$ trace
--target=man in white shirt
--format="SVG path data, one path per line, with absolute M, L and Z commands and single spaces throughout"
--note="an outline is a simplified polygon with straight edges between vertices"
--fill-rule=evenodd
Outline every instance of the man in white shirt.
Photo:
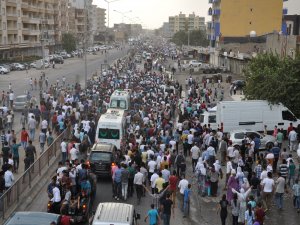
M 44 134 L 45 133 L 47 132 L 48 124 L 47 120 L 45 118 L 41 123 L 41 130 Z
M 161 171 L 162 175 L 162 177 L 165 181 L 167 187 L 169 183 L 170 171 L 168 169 L 168 165 L 165 165 L 165 168 Z
M 10 104 L 10 108 L 13 108 L 14 94 L 12 90 L 9 95 Z
M 298 146 L 297 145 L 297 134 L 295 130 L 295 128 L 293 128 L 293 130 L 289 132 L 288 139 L 289 137 L 290 145 L 290 151 L 296 151 Z
M 183 176 L 178 185 L 179 190 L 180 194 L 178 195 L 179 199 L 182 203 L 182 208 L 183 210 L 184 198 L 184 191 L 188 186 L 189 183 L 188 180 L 186 180 L 184 176 Z
M 36 124 L 37 123 L 34 117 L 34 116 L 33 114 L 29 120 L 28 120 L 29 136 L 30 140 L 33 141 L 34 141 L 35 134 Z
M 154 171 L 154 172 L 151 176 L 150 180 L 151 184 L 152 194 L 153 194 L 157 193 L 155 191 L 156 182 L 156 179 L 159 178 L 159 177 L 156 171 Z
M 62 159 L 62 163 L 64 164 L 67 158 L 67 144 L 65 139 L 63 139 L 62 143 L 61 141 L 61 145 Z
M 12 186 L 15 179 L 14 180 L 14 176 L 12 172 L 13 166 L 11 165 L 9 165 L 8 170 L 4 173 L 5 187 L 7 189 L 8 189 Z
M 136 188 L 137 196 L 138 200 L 138 204 L 140 204 L 140 202 L 143 192 L 143 187 L 144 177 L 143 173 L 140 172 L 140 168 L 138 166 L 137 168 L 137 173 L 135 174 L 133 183 L 135 184 Z
M 157 164 L 153 159 L 155 157 L 151 156 L 151 159 L 148 163 L 148 177 L 150 182 L 151 177 L 154 172 L 156 168 Z
M 198 159 L 200 155 L 200 149 L 196 144 L 195 142 L 194 145 L 191 149 L 190 152 L 191 150 L 192 156 L 192 164 L 193 172 L 195 171 L 195 167 L 198 161 Z
M 264 207 L 267 210 L 269 210 L 271 206 L 271 201 L 275 184 L 274 180 L 272 178 L 272 173 L 268 171 L 267 178 L 264 178 L 261 184 L 262 184 L 263 191 L 263 195 L 262 195 Z
M 73 146 L 70 151 L 70 158 L 73 162 L 74 161 L 77 159 L 78 159 L 78 154 L 79 152 L 76 148 L 74 143 Z
M 54 213 L 58 213 L 58 214 L 60 213 L 60 209 L 61 195 L 60 190 L 57 186 L 57 184 L 55 184 L 55 186 L 52 190 L 53 197 L 50 201 L 52 202 L 52 209 Z

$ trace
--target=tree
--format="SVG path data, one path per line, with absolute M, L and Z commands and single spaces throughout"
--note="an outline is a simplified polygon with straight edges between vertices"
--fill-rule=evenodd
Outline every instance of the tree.
M 173 40 L 171 41 L 180 46 L 183 45 L 187 45 L 188 43 L 188 38 L 189 40 L 190 45 L 195 46 L 207 46 L 209 42 L 207 40 L 205 32 L 204 32 L 200 30 L 193 30 L 195 31 L 190 31 L 190 34 L 187 33 L 189 32 L 181 31 L 180 31 L 174 34 L 172 39 Z
M 250 62 L 245 70 L 246 84 L 244 91 L 246 99 L 250 99 L 267 100 L 272 104 L 276 104 L 281 103 L 291 110 L 294 113 L 298 116 L 300 116 L 300 59 L 299 55 L 294 59 L 289 57 L 281 58 L 277 55 L 271 54 L 260 54 Z
M 76 40 L 73 34 L 69 33 L 65 33 L 64 35 L 63 33 L 62 40 L 62 45 L 63 49 L 67 51 L 69 54 L 72 51 L 76 50 Z

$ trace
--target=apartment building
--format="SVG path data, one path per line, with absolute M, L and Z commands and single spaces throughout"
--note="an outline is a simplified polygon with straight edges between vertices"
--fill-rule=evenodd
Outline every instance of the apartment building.
M 227 38 L 249 37 L 251 31 L 257 35 L 255 36 L 261 36 L 275 31 L 277 32 L 284 31 L 282 20 L 282 16 L 287 14 L 287 9 L 283 9 L 283 2 L 288 0 L 253 0 L 249 1 L 233 0 L 208 0 L 211 6 L 208 10 L 208 14 L 212 17 L 211 21 L 207 23 L 207 29 L 208 39 L 210 40 L 213 47 L 217 45 L 221 41 Z
M 195 13 L 190 14 L 187 16 L 181 12 L 180 13 L 179 15 L 171 16 L 169 18 L 169 28 L 170 32 L 172 35 L 179 31 L 184 31 L 201 30 L 205 30 L 205 19 L 206 18 L 195 15 Z
M 42 42 L 50 52 L 53 51 L 55 46 L 61 46 L 62 34 L 69 32 L 73 33 L 79 40 L 83 40 L 85 28 L 85 21 L 88 25 L 86 29 L 90 30 L 95 22 L 95 30 L 103 30 L 105 26 L 105 10 L 96 7 L 94 10 L 95 11 L 96 19 L 91 16 L 85 19 L 85 15 L 92 15 L 92 0 L 86 0 L 86 7 L 84 4 L 84 0 L 0 0 L 0 58 L 9 58 L 18 55 L 41 55 Z M 85 6 L 88 12 L 85 14 Z M 92 31 L 87 34 L 93 35 Z M 92 41 L 92 38 L 88 39 Z

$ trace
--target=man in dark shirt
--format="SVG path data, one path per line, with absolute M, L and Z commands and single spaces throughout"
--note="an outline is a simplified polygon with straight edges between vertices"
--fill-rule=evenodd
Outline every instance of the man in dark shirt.
M 5 190 L 5 182 L 4 175 L 4 171 L 0 171 L 0 197 L 1 197 Z
M 33 164 L 34 160 L 34 156 L 36 156 L 36 150 L 35 146 L 32 145 L 32 141 L 30 139 L 28 143 L 30 144 L 26 147 L 26 154 L 27 154 L 30 161 L 30 164 Z
M 2 152 L 3 162 L 4 162 L 8 161 L 10 150 L 10 148 L 7 141 L 6 142 L 5 140 L 4 145 L 2 148 Z
M 255 172 L 252 172 L 252 176 L 250 182 L 251 187 L 252 185 L 252 193 L 255 199 L 257 199 L 258 196 L 259 198 L 260 189 L 259 191 L 260 185 L 260 179 L 258 178 L 257 177 Z
M 273 169 L 273 173 L 276 173 L 278 161 L 280 156 L 280 147 L 279 149 L 278 144 L 279 143 L 275 142 L 274 146 L 271 150 L 271 154 L 272 152 L 274 156 Z
M 161 203 L 161 207 L 163 211 L 163 217 L 164 225 L 170 225 L 171 210 L 172 208 L 173 217 L 174 215 L 174 207 L 173 202 L 170 198 L 170 194 L 168 192 L 166 195 L 166 199 Z

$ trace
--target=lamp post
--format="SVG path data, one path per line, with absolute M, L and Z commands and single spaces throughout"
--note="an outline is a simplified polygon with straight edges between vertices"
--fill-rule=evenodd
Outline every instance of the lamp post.
M 126 17 L 125 14 L 133 12 L 132 11 L 132 10 L 124 12 L 116 11 L 118 10 L 113 10 L 113 11 L 118 13 L 122 15 L 122 23 L 124 23 L 124 17 Z M 128 17 L 127 16 L 127 18 L 128 18 Z
M 109 6 L 111 5 L 109 4 L 117 1 L 121 1 L 119 0 L 104 0 L 108 5 L 108 10 L 107 8 L 108 14 L 108 27 L 107 25 L 108 29 L 110 25 L 109 21 L 110 23 L 110 16 L 109 18 L 110 13 L 109 15 L 110 10 Z
M 255 38 L 257 34 L 256 35 L 256 31 L 253 30 L 249 32 L 250 41 L 250 45 L 251 51 L 250 53 L 252 58 L 252 53 L 253 51 L 251 46 L 252 42 L 252 38 Z
M 87 44 L 87 16 L 88 16 L 87 9 L 87 4 L 85 0 L 84 2 L 84 44 L 83 42 L 84 46 L 84 65 L 85 81 L 85 90 L 87 87 L 87 50 L 86 52 Z

